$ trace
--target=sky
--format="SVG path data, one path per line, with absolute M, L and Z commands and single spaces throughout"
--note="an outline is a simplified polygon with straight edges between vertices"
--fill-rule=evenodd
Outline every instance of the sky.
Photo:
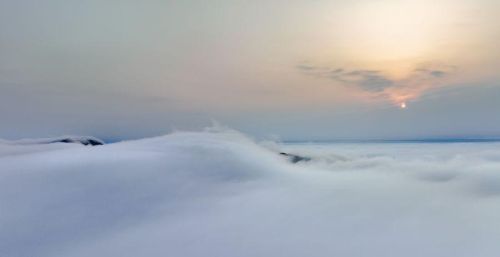
M 491 0 L 411 0 L 223 1 L 72 1 L 0 0 L 0 138 L 9 139 L 54 136 L 69 134 L 92 135 L 109 140 L 118 140 L 162 135 L 175 130 L 195 130 L 209 125 L 214 121 L 256 137 L 277 138 L 285 140 L 402 139 L 446 137 L 500 137 L 500 83 L 496 69 L 500 64 L 498 45 L 500 38 L 500 2 Z

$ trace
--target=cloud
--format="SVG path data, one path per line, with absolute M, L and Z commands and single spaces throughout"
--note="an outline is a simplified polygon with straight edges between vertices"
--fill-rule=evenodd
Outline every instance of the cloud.
M 415 73 L 421 74 L 423 76 L 427 76 L 437 78 L 442 78 L 446 76 L 450 75 L 450 73 L 456 69 L 454 66 L 442 66 L 441 68 L 423 67 L 414 69 Z
M 320 77 L 325 77 L 345 84 L 359 87 L 361 89 L 372 92 L 379 92 L 383 91 L 387 87 L 393 86 L 393 81 L 382 75 L 380 71 L 374 70 L 350 70 L 343 68 L 337 68 L 321 67 L 305 64 L 299 64 L 296 68 L 309 75 Z
M 303 64 L 299 64 L 298 66 L 297 64 L 297 69 L 303 70 L 306 71 L 310 71 L 315 70 L 318 68 L 316 67 L 311 65 Z
M 336 80 L 357 85 L 360 88 L 366 91 L 373 92 L 382 92 L 386 88 L 390 87 L 394 85 L 394 81 L 393 81 L 382 75 L 379 71 L 365 70 L 355 70 L 350 72 L 338 75 Z
M 455 66 L 431 64 L 421 64 L 410 73 L 407 77 L 400 79 L 395 79 L 387 75 L 389 73 L 382 70 L 350 69 L 343 67 L 342 68 L 317 66 L 309 64 L 300 64 L 296 66 L 298 70 L 307 75 L 322 78 L 327 78 L 335 81 L 347 86 L 354 87 L 360 90 L 380 96 L 388 98 L 396 98 L 398 102 L 402 101 L 413 100 L 417 98 L 429 89 L 437 85 L 438 82 L 451 74 L 455 70 Z
M 451 256 L 462 257 L 477 256 L 494 257 L 500 252 L 497 216 L 500 206 L 498 144 L 388 144 L 274 145 L 276 152 L 263 147 L 237 132 L 221 129 L 212 129 L 205 132 L 178 132 L 166 136 L 91 147 L 60 145 L 56 148 L 45 145 L 46 149 L 20 149 L 18 145 L 0 145 L 5 150 L 0 157 L 0 201 L 2 208 L 0 219 L 0 254 L 13 257 L 36 256 L 44 257 L 117 256 L 197 256 L 341 256 L 362 257 L 368 252 L 374 256 Z M 313 157 L 313 161 L 294 165 L 278 154 L 279 150 Z M 12 149 L 17 155 L 8 154 Z

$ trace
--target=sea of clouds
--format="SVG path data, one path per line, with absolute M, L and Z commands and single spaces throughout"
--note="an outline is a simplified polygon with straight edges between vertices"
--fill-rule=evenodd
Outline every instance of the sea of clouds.
M 500 250 L 500 143 L 408 144 L 283 144 L 271 142 L 256 142 L 239 133 L 228 130 L 209 130 L 201 132 L 177 132 L 161 137 L 115 143 L 96 147 L 61 143 L 49 144 L 0 142 L 0 256 L 16 257 L 151 256 L 202 257 L 311 256 L 334 256 L 357 257 L 365 256 L 446 257 L 499 257 Z M 293 164 L 284 156 L 278 155 L 280 151 L 312 157 L 312 161 Z

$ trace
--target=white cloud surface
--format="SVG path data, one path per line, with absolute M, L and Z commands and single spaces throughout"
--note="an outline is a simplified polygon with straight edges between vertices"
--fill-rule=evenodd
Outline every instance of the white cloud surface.
M 459 144 L 345 144 L 323 145 L 277 145 L 285 151 L 313 157 L 313 161 L 294 165 L 276 153 L 235 132 L 230 131 L 180 132 L 162 137 L 91 147 L 70 144 L 22 145 L 0 144 L 0 256 L 299 256 L 485 256 L 499 256 L 500 222 L 497 215 L 500 210 L 500 145 L 495 143 Z

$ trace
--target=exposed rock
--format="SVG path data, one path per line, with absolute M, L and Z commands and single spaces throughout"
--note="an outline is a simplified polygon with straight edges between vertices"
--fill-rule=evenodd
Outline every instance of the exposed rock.
M 90 145 L 94 146 L 99 145 L 104 145 L 104 142 L 96 138 L 90 137 L 68 137 L 64 138 L 56 139 L 48 143 L 79 143 L 85 145 Z
M 63 143 L 74 143 L 78 144 L 95 146 L 99 145 L 103 145 L 104 143 L 103 141 L 94 137 L 86 136 L 65 136 L 61 137 L 48 138 L 36 139 L 24 139 L 12 141 L 0 140 L 0 143 L 14 145 L 31 145 L 42 144 Z
M 279 154 L 285 156 L 293 163 L 304 162 L 310 161 L 313 158 L 301 156 L 293 154 L 282 152 Z

